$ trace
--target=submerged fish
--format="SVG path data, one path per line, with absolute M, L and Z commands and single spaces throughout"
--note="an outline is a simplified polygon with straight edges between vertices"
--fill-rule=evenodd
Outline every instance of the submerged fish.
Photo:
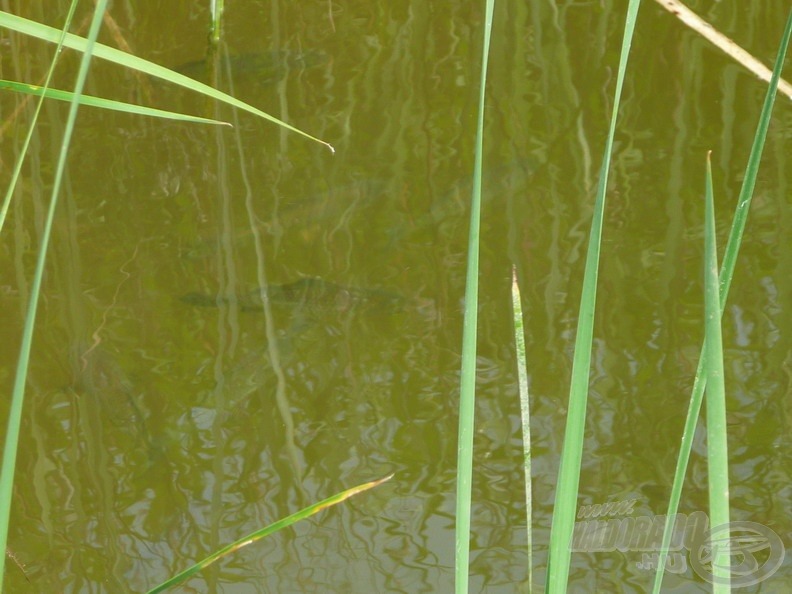
M 290 199 L 285 197 L 279 198 L 278 207 L 267 214 L 268 222 L 256 230 L 264 233 L 275 233 L 277 229 L 300 231 L 316 226 L 338 225 L 343 221 L 356 215 L 362 216 L 384 199 L 388 185 L 386 180 L 366 177 L 338 187 L 331 187 L 323 191 L 309 196 Z M 182 253 L 185 258 L 198 259 L 216 255 L 219 244 L 216 230 L 214 235 L 207 235 L 189 245 Z M 250 227 L 233 231 L 231 242 L 234 247 L 248 249 L 253 242 L 254 232 Z
M 227 57 L 232 75 L 236 78 L 243 78 L 254 81 L 258 84 L 273 84 L 280 81 L 292 70 L 299 70 L 328 63 L 329 59 L 326 53 L 315 50 L 311 50 L 303 52 L 289 50 L 248 53 Z M 205 82 L 209 78 L 210 66 L 208 59 L 203 59 L 179 65 L 174 70 L 189 77 Z M 221 56 L 218 65 L 221 72 L 225 72 L 225 58 Z
M 77 398 L 88 398 L 91 406 L 98 407 L 101 413 L 98 418 L 107 418 L 116 428 L 108 428 L 108 434 L 117 431 L 130 433 L 141 440 L 148 452 L 151 461 L 163 456 L 161 445 L 151 432 L 147 422 L 147 415 L 139 403 L 142 396 L 116 357 L 108 350 L 93 347 L 84 351 L 80 358 L 80 368 L 76 371 L 73 384 L 66 389 Z
M 363 307 L 393 312 L 402 310 L 408 303 L 407 299 L 400 295 L 382 290 L 348 287 L 318 278 L 308 277 L 291 283 L 280 285 L 271 285 L 253 290 L 238 297 L 224 298 L 198 293 L 190 293 L 180 297 L 183 302 L 199 306 L 217 306 L 224 303 L 236 303 L 242 311 L 262 311 L 264 296 L 273 304 L 286 304 L 302 308 L 345 311 Z

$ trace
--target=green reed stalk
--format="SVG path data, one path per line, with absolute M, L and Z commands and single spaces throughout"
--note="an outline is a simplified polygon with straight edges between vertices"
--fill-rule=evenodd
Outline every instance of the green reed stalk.
M 147 594 L 158 594 L 190 577 L 217 561 L 239 550 L 244 547 L 293 524 L 340 503 L 353 496 L 375 487 L 391 479 L 395 475 L 391 474 L 383 478 L 353 487 L 307 507 L 248 535 L 222 548 L 180 573 L 148 591 Z
M 566 593 L 571 553 L 570 549 L 575 519 L 583 445 L 590 367 L 599 259 L 607 182 L 616 123 L 626 68 L 639 7 L 641 0 L 630 0 L 627 11 L 609 131 L 606 143 L 595 202 L 591 232 L 588 245 L 574 354 L 567 419 L 552 521 L 546 592 L 557 594 Z
M 516 273 L 516 268 L 513 268 L 512 289 L 513 323 L 515 337 L 516 357 L 520 403 L 524 459 L 526 513 L 527 549 L 528 564 L 527 571 L 528 590 L 530 594 L 533 590 L 532 510 L 531 455 L 530 406 L 523 318 L 520 293 Z
M 705 296 L 705 327 L 707 395 L 707 442 L 710 518 L 712 527 L 725 526 L 725 534 L 718 532 L 718 538 L 723 540 L 723 544 L 712 543 L 713 558 L 712 562 L 714 582 L 713 593 L 720 594 L 730 592 L 729 513 L 728 457 L 723 353 L 715 224 L 711 162 L 709 152 L 707 158 L 705 214 L 705 257 L 704 274 Z
M 250 105 L 212 87 L 164 67 L 102 44 L 95 43 L 94 54 L 98 57 L 150 75 L 183 87 L 257 116 L 326 146 L 332 153 L 336 152 L 331 145 L 276 118 Z M 61 38 L 61 31 L 0 10 L 0 26 L 50 42 L 58 42 Z M 87 39 L 67 33 L 63 41 L 63 46 L 82 52 L 86 49 Z
M 37 104 L 26 138 L 21 148 L 20 157 L 15 164 L 10 183 L 0 211 L 0 233 L 2 231 L 7 214 L 21 171 L 35 128 L 43 103 L 43 95 Z M 43 89 L 46 92 L 47 91 L 59 57 L 67 31 L 71 24 L 77 3 L 72 1 L 61 34 L 57 42 L 57 48 L 47 73 Z
M 719 299 L 722 318 L 743 235 L 752 198 L 765 141 L 779 81 L 792 31 L 792 10 L 788 18 L 760 116 L 749 158 L 722 264 L 719 279 L 720 286 Z M 707 357 L 705 344 L 702 348 L 695 377 L 689 406 L 684 426 L 666 518 L 664 531 L 652 593 L 659 594 L 662 583 L 667 555 L 671 540 L 674 520 L 678 510 L 682 487 L 687 470 L 698 417 L 707 380 L 704 370 L 704 363 Z
M 222 26 L 222 19 L 224 11 L 224 0 L 211 0 L 210 4 L 212 17 L 211 24 L 210 40 L 212 45 L 216 47 L 220 41 Z
M 54 179 L 50 203 L 39 249 L 28 308 L 24 326 L 10 409 L 0 477 L 0 591 L 2 588 L 6 545 L 10 514 L 16 460 L 24 399 L 24 393 L 37 309 L 51 231 L 77 113 L 80 105 L 79 100 L 89 69 L 95 43 L 108 0 L 98 0 L 95 9 L 74 89 L 74 98 L 71 105 L 66 123 Z
M 79 102 L 83 105 L 144 116 L 161 118 L 187 122 L 218 125 L 231 126 L 228 122 L 163 110 L 136 105 L 118 101 L 95 97 L 88 95 L 80 95 Z M 74 100 L 74 94 L 70 92 L 36 85 L 4 80 L 0 80 L 0 91 L 4 89 L 49 99 L 70 102 Z
M 458 439 L 458 462 L 456 494 L 455 569 L 455 586 L 457 594 L 468 594 L 469 565 L 470 527 L 475 397 L 479 256 L 482 162 L 484 126 L 484 114 L 488 60 L 494 5 L 494 0 L 486 0 L 486 4 L 476 139 L 468 250 L 461 370 Z

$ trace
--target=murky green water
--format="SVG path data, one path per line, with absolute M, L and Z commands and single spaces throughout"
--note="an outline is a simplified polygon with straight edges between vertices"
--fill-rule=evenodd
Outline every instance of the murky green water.
M 230 2 L 225 33 L 231 56 L 327 56 L 311 64 L 288 58 L 269 87 L 247 69 L 219 83 L 247 101 L 335 145 L 336 154 L 258 120 L 218 109 L 236 128 L 219 130 L 81 109 L 49 261 L 29 380 L 9 546 L 28 574 L 9 564 L 6 580 L 10 592 L 142 592 L 230 541 L 344 488 L 395 472 L 392 482 L 244 550 L 191 580 L 183 592 L 449 592 L 453 586 L 456 429 L 467 227 L 483 5 L 453 2 Z M 588 226 L 609 113 L 625 2 L 499 2 L 491 58 L 487 120 L 471 592 L 527 592 L 522 457 L 509 298 L 511 265 L 516 263 L 523 291 L 532 403 L 535 583 L 543 584 Z M 732 214 L 765 87 L 649 1 L 642 5 L 617 137 L 605 230 L 580 505 L 636 499 L 635 515 L 664 513 L 702 334 L 701 262 L 704 155 L 713 149 L 719 230 L 725 231 Z M 764 523 L 790 543 L 790 447 L 792 354 L 789 169 L 792 104 L 779 99 L 725 321 L 733 519 Z M 33 266 L 67 106 L 47 105 L 1 243 L 2 391 L 9 395 Z M 134 52 L 169 67 L 199 61 L 205 56 L 207 10 L 199 3 L 115 3 L 111 13 Z M 783 1 L 748 4 L 728 0 L 692 6 L 767 63 L 771 63 L 787 7 Z M 653 574 L 638 567 L 641 552 L 574 554 L 569 592 L 645 592 Z M 89 93 L 205 114 L 206 101 L 162 84 L 147 85 L 112 65 L 96 64 Z M 0 48 L 4 77 L 37 83 L 52 48 L 14 36 Z M 263 287 L 300 287 L 300 279 L 317 279 L 335 291 L 324 309 L 311 291 L 273 304 L 269 318 L 237 299 Z M 707 511 L 704 434 L 698 439 L 680 512 Z M 28 105 L 5 132 L 1 152 L 5 183 L 32 111 Z M 12 2 L 11 12 L 55 24 L 54 2 Z M 704 592 L 709 588 L 690 571 L 668 578 L 669 591 Z M 792 576 L 789 560 L 755 592 L 786 592 Z M 56 86 L 69 87 L 77 60 L 67 55 Z M 4 93 L 0 108 L 6 122 L 21 99 Z M 208 296 L 210 308 L 186 303 L 185 294 Z M 359 294 L 381 297 L 350 308 Z M 386 295 L 418 307 L 394 307 Z

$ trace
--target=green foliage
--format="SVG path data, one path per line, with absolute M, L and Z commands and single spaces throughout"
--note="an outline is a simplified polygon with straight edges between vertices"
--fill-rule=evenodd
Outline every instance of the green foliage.
M 478 316 L 478 291 L 482 161 L 484 134 L 484 113 L 487 70 L 494 5 L 494 0 L 487 0 L 485 20 L 475 153 L 474 176 L 472 193 L 466 281 L 459 414 L 457 491 L 456 498 L 456 576 L 455 585 L 458 594 L 468 593 L 470 528 L 475 400 L 477 320 Z
M 49 206 L 37 257 L 28 310 L 26 315 L 12 395 L 0 477 L 0 551 L 6 549 L 16 462 L 32 339 L 48 248 L 71 140 L 79 107 L 85 105 L 157 117 L 165 117 L 189 122 L 223 124 L 218 121 L 143 107 L 81 95 L 93 55 L 161 78 L 249 112 L 332 148 L 327 144 L 251 106 L 206 85 L 152 63 L 100 44 L 96 42 L 108 0 L 99 0 L 96 4 L 87 39 L 67 33 L 76 3 L 74 1 L 62 31 L 0 11 L 0 25 L 59 45 L 43 87 L 11 81 L 0 81 L 0 88 L 69 102 L 70 108 L 57 164 Z M 343 492 L 303 510 L 219 551 L 199 564 L 169 581 L 167 585 L 175 583 L 246 544 L 338 503 L 355 494 L 378 485 L 391 477 L 387 477 Z M 49 83 L 62 46 L 73 48 L 83 53 L 74 90 L 70 92 L 50 89 Z M 18 160 L 0 217 L 0 231 L 3 224 L 24 157 Z M 25 154 L 41 106 L 40 102 L 23 150 Z M 0 592 L 2 589 L 5 555 L 0 560 Z
M 26 94 L 67 102 L 78 101 L 83 105 L 145 116 L 169 119 L 186 122 L 224 125 L 231 126 L 226 122 L 169 111 L 145 107 L 127 103 L 84 95 L 76 98 L 74 94 L 66 91 L 42 87 L 30 84 L 4 80 L 0 80 L 0 90 L 4 89 Z
M 723 347 L 721 327 L 715 222 L 711 162 L 708 153 L 707 162 L 705 213 L 705 251 L 704 274 L 705 296 L 705 338 L 707 389 L 707 430 L 710 518 L 712 527 L 729 525 L 729 511 L 728 450 L 727 444 L 725 388 L 723 362 Z M 714 592 L 729 592 L 730 558 L 728 537 L 724 544 L 714 547 L 713 569 L 719 581 L 714 584 Z
M 765 98 L 747 165 L 746 173 L 740 193 L 719 277 L 719 292 L 720 316 L 722 317 L 743 235 L 751 202 L 777 90 L 778 83 L 792 32 L 792 12 L 790 12 L 779 49 L 772 76 Z M 669 503 L 658 565 L 661 569 L 656 573 L 653 590 L 655 594 L 660 592 L 667 551 L 671 541 L 673 522 L 678 510 L 684 480 L 692 449 L 692 445 L 707 379 L 704 365 L 708 358 L 706 343 L 700 355 L 689 406 L 685 422 Z
M 162 592 L 194 575 L 215 562 L 239 550 L 244 547 L 295 523 L 316 514 L 325 509 L 338 504 L 353 496 L 375 487 L 391 479 L 392 474 L 381 479 L 365 483 L 336 494 L 273 523 L 242 538 L 224 547 L 159 585 L 149 590 L 147 594 L 155 594 Z
M 82 92 L 88 72 L 93 53 L 95 42 L 99 32 L 107 0 L 98 0 L 82 57 L 59 154 L 47 216 L 37 259 L 29 303 L 24 326 L 11 402 L 0 477 L 0 551 L 6 550 L 14 478 L 28 367 L 36 318 L 37 307 L 40 295 L 48 245 L 50 238 L 60 190 L 64 175 L 69 148 Z M 0 562 L 0 588 L 2 590 L 5 555 Z
M 587 253 L 575 346 L 569 402 L 564 441 L 558 479 L 551 531 L 547 591 L 560 594 L 566 591 L 571 553 L 570 545 L 573 533 L 582 457 L 593 331 L 601 240 L 607 183 L 616 122 L 629 54 L 640 0 L 631 0 L 628 8 L 617 76 L 612 115 L 602 163 Z
M 262 118 L 324 145 L 334 152 L 332 146 L 250 105 L 212 87 L 169 69 L 119 50 L 96 43 L 95 56 L 113 62 L 129 69 L 135 70 L 183 87 Z M 56 43 L 62 38 L 62 32 L 47 26 L 0 10 L 0 25 L 43 40 Z M 66 32 L 63 42 L 64 46 L 84 53 L 89 43 L 86 39 Z
M 196 123 L 225 124 L 223 122 L 81 95 L 85 79 L 93 55 L 179 85 L 275 123 L 325 145 L 331 146 L 199 81 L 95 42 L 107 0 L 100 0 L 86 39 L 60 31 L 0 11 L 0 25 L 83 52 L 79 74 L 73 92 L 49 89 L 49 77 L 43 87 L 12 81 L 0 81 L 0 88 L 70 102 L 70 109 L 39 251 L 14 384 L 0 480 L 0 547 L 5 548 L 29 357 L 48 244 L 75 119 L 80 104 Z M 728 481 L 721 319 L 742 239 L 783 62 L 792 31 L 792 18 L 790 14 L 762 111 L 719 276 L 718 272 L 711 167 L 707 160 L 705 231 L 706 338 L 700 359 L 683 436 L 667 517 L 672 523 L 678 507 L 705 386 L 707 390 L 707 423 L 709 455 L 711 520 L 714 526 L 729 522 Z M 549 592 L 566 592 L 583 449 L 598 275 L 609 169 L 619 106 L 640 0 L 631 0 L 627 11 L 609 131 L 605 145 L 588 246 L 577 329 L 569 404 L 551 535 L 547 588 Z M 494 0 L 487 0 L 486 8 L 469 237 L 460 389 L 456 518 L 456 592 L 468 592 L 478 307 L 479 252 L 485 93 Z M 150 594 L 166 590 L 243 547 L 392 478 L 388 477 L 340 492 L 226 546 L 153 589 Z M 297 290 L 301 299 L 338 305 L 338 294 L 353 302 L 378 299 L 395 306 L 390 295 L 361 292 L 325 283 L 301 281 L 256 292 L 257 299 L 294 301 Z M 531 555 L 530 428 L 523 322 L 516 279 L 513 302 L 524 440 L 528 545 Z M 672 524 L 667 523 L 662 548 L 668 550 Z M 0 216 L 0 231 L 7 212 L 13 184 Z M 663 577 L 660 570 L 655 578 L 655 592 L 659 592 Z M 220 10 L 213 31 L 220 35 Z M 3 564 L 0 560 L 0 585 L 2 589 Z M 718 588 L 728 591 L 728 581 Z M 659 567 L 665 566 L 661 555 Z

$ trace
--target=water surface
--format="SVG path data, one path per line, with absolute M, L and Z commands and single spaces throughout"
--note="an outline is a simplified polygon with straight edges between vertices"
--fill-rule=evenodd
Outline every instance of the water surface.
M 355 1 L 342 5 L 316 1 L 229 4 L 224 34 L 230 56 L 315 52 L 327 61 L 287 68 L 268 87 L 239 73 L 218 83 L 249 102 L 335 145 L 336 153 L 248 116 L 219 109 L 216 115 L 234 122 L 233 130 L 191 126 L 81 109 L 49 259 L 29 380 L 9 546 L 26 569 L 29 584 L 14 565 L 7 568 L 8 591 L 140 593 L 221 546 L 336 491 L 395 472 L 391 483 L 248 548 L 190 580 L 188 587 L 203 592 L 446 592 L 452 589 L 457 410 L 468 213 L 483 5 L 453 2 Z M 471 592 L 527 592 L 522 456 L 509 290 L 512 264 L 522 284 L 533 416 L 534 578 L 543 585 L 587 235 L 610 106 L 625 2 L 550 2 L 498 3 L 491 57 L 486 134 Z M 606 217 L 580 505 L 638 498 L 637 514 L 663 513 L 702 336 L 702 197 L 704 152 L 713 149 L 719 232 L 724 233 L 733 211 L 765 87 L 654 5 L 644 2 L 620 116 Z M 733 518 L 763 523 L 787 539 L 790 532 L 790 283 L 788 275 L 790 104 L 779 99 L 762 167 L 744 247 L 725 317 Z M 9 394 L 32 270 L 67 107 L 48 104 L 1 241 L 3 389 Z M 184 64 L 205 56 L 207 9 L 196 3 L 158 3 L 157 9 L 115 2 L 112 15 L 135 52 L 165 65 Z M 751 4 L 727 0 L 695 9 L 769 64 L 788 5 L 779 1 Z M 641 554 L 574 554 L 569 591 L 645 592 L 652 575 L 637 568 Z M 6 76 L 35 83 L 43 74 L 52 48 L 13 37 Z M 89 81 L 89 93 L 127 100 L 144 100 L 138 79 L 115 67 L 98 63 Z M 245 311 L 265 287 L 311 288 L 301 278 L 335 289 L 322 312 L 307 307 L 319 294 L 292 292 L 298 306 L 274 303 L 271 313 Z M 681 511 L 707 510 L 706 465 L 703 440 L 698 438 Z M 205 114 L 206 102 L 184 91 L 155 87 L 152 103 Z M 378 308 L 347 307 L 340 288 L 383 297 Z M 26 126 L 8 127 L 2 162 L 13 163 Z M 40 2 L 24 2 L 16 12 L 51 24 L 57 14 Z M 710 591 L 690 570 L 671 580 L 678 592 Z M 788 560 L 765 591 L 784 591 L 792 575 Z M 389 310 L 384 294 L 429 308 Z M 189 292 L 207 297 L 216 307 L 197 307 L 178 299 Z M 21 99 L 3 94 L 0 106 L 9 115 Z M 71 84 L 73 61 L 55 86 Z

